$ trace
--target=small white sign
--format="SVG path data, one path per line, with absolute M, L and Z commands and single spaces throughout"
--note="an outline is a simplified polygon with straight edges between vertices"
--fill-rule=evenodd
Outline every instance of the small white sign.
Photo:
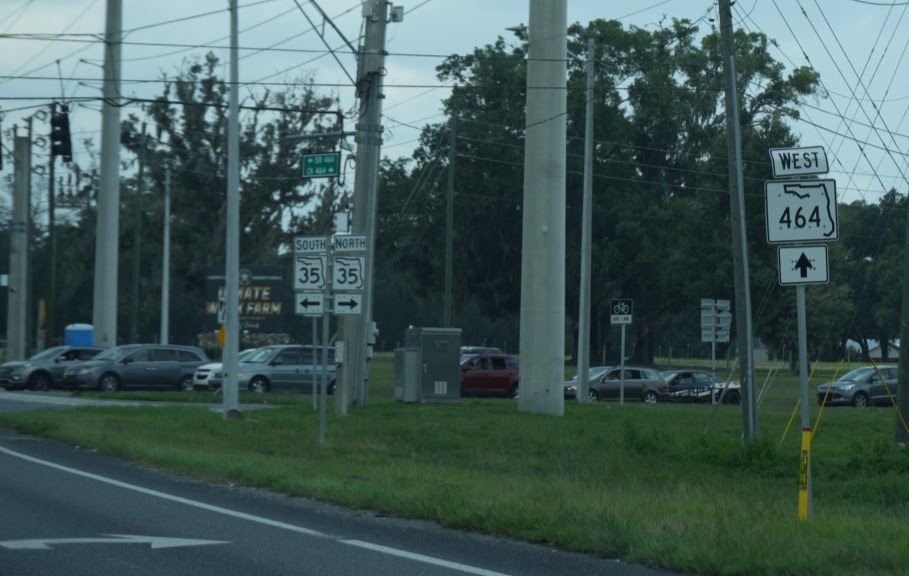
M 334 297 L 334 314 L 339 315 L 354 315 L 362 313 L 362 293 L 337 293 Z
M 829 283 L 828 253 L 826 245 L 817 245 L 815 246 L 782 246 L 778 247 L 779 265 L 779 285 L 817 284 Z
M 335 235 L 333 238 L 333 251 L 337 253 L 364 252 L 367 250 L 366 241 L 366 237 L 362 235 Z
M 325 312 L 324 303 L 324 294 L 321 292 L 308 291 L 304 292 L 295 292 L 295 311 L 296 315 L 302 315 L 307 316 L 311 315 L 316 316 L 321 315 Z
M 784 243 L 837 240 L 839 231 L 836 195 L 836 181 L 831 179 L 787 181 L 765 181 L 765 198 L 767 242 L 772 243 Z
M 774 148 L 769 151 L 772 161 L 772 170 L 774 178 L 798 176 L 825 174 L 829 171 L 827 159 L 824 148 L 819 146 L 811 147 L 789 148 Z
M 336 290 L 362 290 L 364 286 L 365 264 L 365 256 L 333 256 L 332 288 Z
M 327 255 L 296 255 L 294 258 L 294 291 L 309 290 L 321 290 L 325 288 L 326 282 Z
M 309 236 L 307 237 L 294 237 L 294 254 L 327 254 L 328 240 L 325 236 Z
M 633 304 L 633 299 L 613 299 L 610 303 L 610 319 L 612 324 L 632 324 Z

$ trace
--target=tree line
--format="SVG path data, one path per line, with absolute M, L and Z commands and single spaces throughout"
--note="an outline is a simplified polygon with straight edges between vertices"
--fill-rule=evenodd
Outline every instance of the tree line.
M 569 27 L 566 309 L 566 355 L 573 356 L 577 339 L 586 92 L 586 52 L 589 39 L 596 43 L 591 291 L 591 343 L 593 358 L 616 359 L 615 337 L 609 323 L 608 301 L 617 297 L 634 298 L 633 350 L 637 360 L 650 363 L 658 352 L 690 350 L 700 345 L 699 306 L 700 298 L 734 299 L 722 63 L 719 32 L 686 20 L 671 20 L 650 31 L 600 19 Z M 437 68 L 438 81 L 454 86 L 443 103 L 446 120 L 425 127 L 413 155 L 383 161 L 380 172 L 373 307 L 383 350 L 400 344 L 406 327 L 443 324 L 446 209 L 450 170 L 454 189 L 452 324 L 462 329 L 462 342 L 518 350 L 527 40 L 520 32 L 511 42 L 500 37 L 468 54 L 448 56 Z M 224 263 L 227 126 L 227 87 L 212 54 L 188 62 L 158 96 L 128 114 L 122 124 L 122 158 L 120 249 L 120 339 L 153 340 L 159 327 L 164 179 L 170 170 L 172 195 L 171 332 L 173 342 L 197 343 L 205 318 L 205 276 L 209 267 Z M 339 111 L 337 96 L 320 94 L 311 75 L 276 90 L 250 91 L 241 110 L 241 265 L 279 265 L 288 272 L 288 295 L 292 294 L 291 249 L 293 236 L 330 234 L 334 213 L 349 208 L 351 182 L 301 178 L 301 152 L 336 149 L 337 140 L 293 142 L 291 134 L 334 132 L 337 113 L 353 119 L 357 110 Z M 773 357 L 786 358 L 795 348 L 795 295 L 777 284 L 776 249 L 765 241 L 763 182 L 771 177 L 768 150 L 800 145 L 789 123 L 808 99 L 821 98 L 818 73 L 807 67 L 787 69 L 770 54 L 774 43 L 761 33 L 737 31 L 735 39 L 754 329 Z M 830 245 L 830 283 L 807 289 L 808 332 L 811 357 L 838 358 L 846 340 L 887 342 L 898 335 L 907 199 L 892 189 L 876 201 L 858 200 L 839 205 L 840 240 Z M 54 333 L 59 340 L 67 323 L 91 321 L 96 214 L 89 175 L 97 166 L 97 153 L 89 139 L 77 197 L 85 200 L 56 217 L 58 287 Z M 47 229 L 33 229 L 32 271 L 35 298 L 46 298 L 50 245 Z M 288 316 L 286 330 L 302 341 L 308 338 L 308 325 Z M 0 238 L 0 259 L 8 256 L 8 229 Z

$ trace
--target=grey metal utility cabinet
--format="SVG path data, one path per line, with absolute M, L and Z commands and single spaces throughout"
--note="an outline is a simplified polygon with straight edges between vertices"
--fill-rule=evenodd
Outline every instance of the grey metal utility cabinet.
M 421 328 L 408 328 L 405 332 L 405 346 L 395 350 L 395 398 L 400 401 L 429 403 L 438 402 L 460 402 L 460 354 L 461 330 L 457 328 Z

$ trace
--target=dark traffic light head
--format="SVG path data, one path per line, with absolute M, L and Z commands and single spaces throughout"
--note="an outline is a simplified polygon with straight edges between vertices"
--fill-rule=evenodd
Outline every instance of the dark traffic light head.
M 64 162 L 70 162 L 72 159 L 72 150 L 70 129 L 69 125 L 68 108 L 66 105 L 61 105 L 61 111 L 53 114 L 51 120 L 51 151 L 52 157 L 61 156 Z

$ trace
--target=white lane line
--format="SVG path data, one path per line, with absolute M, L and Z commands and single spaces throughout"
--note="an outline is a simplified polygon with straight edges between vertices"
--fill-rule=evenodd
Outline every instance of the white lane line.
M 204 503 L 130 484 L 36 458 L 10 450 L 0 445 L 0 452 L 17 458 L 82 477 L 154 497 L 221 514 L 311 536 L 322 537 L 329 536 L 321 532 L 293 525 Z
M 356 540 L 339 540 L 340 543 L 349 545 L 381 553 L 450 569 L 461 572 L 481 576 L 508 576 L 507 574 L 475 567 L 459 563 L 452 562 L 429 556 L 408 552 L 407 551 Z
M 33 463 L 128 490 L 212 512 L 309 536 L 331 538 L 328 534 L 318 531 L 258 516 L 220 507 L 127 483 L 65 466 L 10 450 L 0 445 L 1 453 Z M 400 549 L 378 545 L 358 540 L 335 539 L 340 543 L 350 545 L 388 555 L 451 569 L 459 572 L 481 576 L 510 576 L 502 573 L 453 562 Z

